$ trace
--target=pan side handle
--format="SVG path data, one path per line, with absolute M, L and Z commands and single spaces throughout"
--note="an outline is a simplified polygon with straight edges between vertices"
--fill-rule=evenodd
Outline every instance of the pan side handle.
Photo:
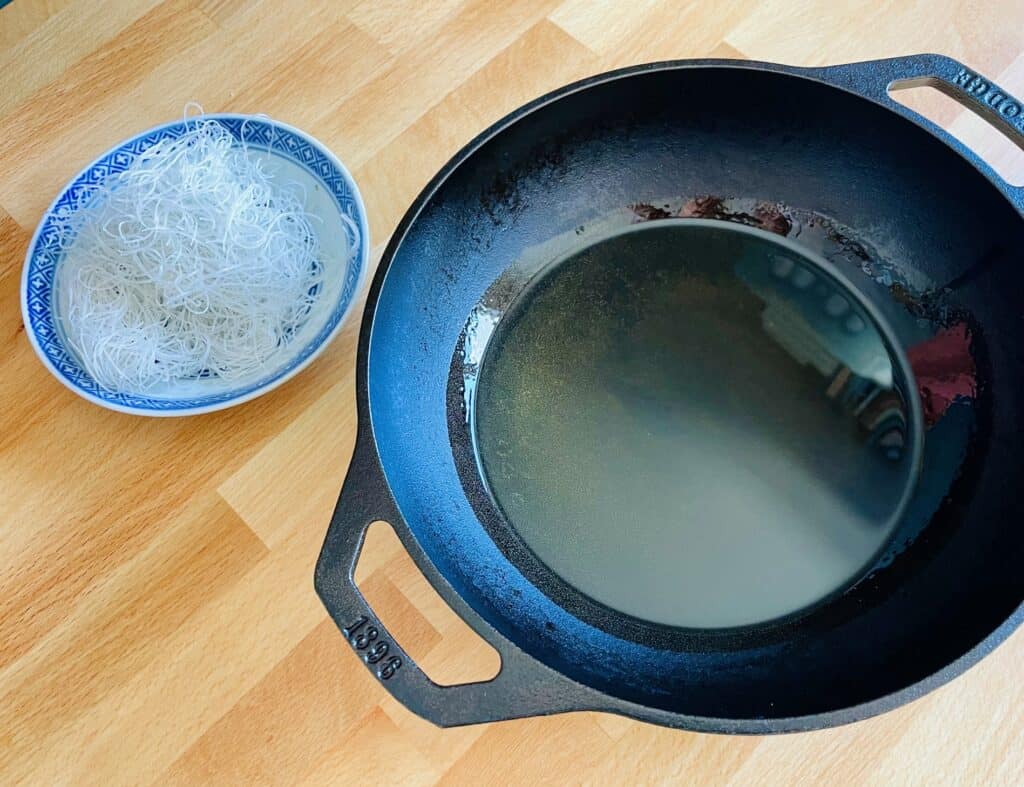
M 411 711 L 439 726 L 446 727 L 600 707 L 588 690 L 540 663 L 501 636 L 464 605 L 452 606 L 501 655 L 500 673 L 488 681 L 449 686 L 437 685 L 422 671 L 375 614 L 355 583 L 354 573 L 368 526 L 379 519 L 390 523 L 408 550 L 414 542 L 389 490 L 369 430 L 362 429 L 317 565 L 314 579 L 315 589 L 352 650 L 377 681 Z M 451 603 L 455 593 L 443 593 Z

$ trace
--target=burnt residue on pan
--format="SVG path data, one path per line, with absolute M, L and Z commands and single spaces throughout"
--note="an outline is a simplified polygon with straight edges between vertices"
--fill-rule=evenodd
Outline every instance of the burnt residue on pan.
M 723 220 L 755 227 L 783 236 L 789 236 L 793 228 L 793 220 L 787 214 L 791 211 L 780 204 L 764 202 L 757 202 L 748 210 L 744 207 L 750 200 L 727 200 L 720 196 L 707 195 L 691 198 L 676 207 L 670 202 L 657 205 L 647 202 L 638 202 L 629 206 L 637 222 L 674 218 L 694 218 Z
M 741 223 L 783 236 L 789 236 L 793 230 L 794 222 L 787 213 L 793 212 L 782 205 L 765 202 L 757 203 L 748 211 L 739 206 L 729 206 L 724 198 L 712 196 L 705 196 L 688 200 L 681 208 L 678 215 L 685 218 L 710 218 Z
M 868 242 L 857 237 L 855 231 L 831 218 L 817 212 L 786 205 L 782 203 L 749 198 L 712 195 L 700 195 L 691 197 L 632 203 L 629 207 L 633 223 L 672 218 L 690 218 L 713 219 L 743 224 L 796 240 L 829 260 L 850 262 L 880 284 L 895 286 L 912 299 L 917 288 L 912 286 L 895 266 L 887 262 Z
M 930 427 L 935 425 L 956 401 L 973 400 L 977 394 L 976 364 L 971 351 L 971 335 L 966 322 L 961 322 L 940 330 L 934 337 L 909 348 L 907 354 L 915 375 L 922 403 L 926 424 Z
M 666 203 L 664 206 L 658 206 L 648 203 L 643 202 L 631 204 L 628 208 L 635 213 L 638 222 L 643 222 L 655 220 L 666 219 L 676 217 L 670 210 L 670 205 Z

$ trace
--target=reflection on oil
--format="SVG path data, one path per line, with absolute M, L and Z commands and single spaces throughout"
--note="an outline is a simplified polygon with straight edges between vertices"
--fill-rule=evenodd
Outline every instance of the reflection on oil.
M 643 225 L 600 241 L 537 275 L 500 321 L 488 312 L 486 330 L 466 332 L 478 381 L 470 411 L 479 463 L 493 497 L 521 538 L 548 567 L 588 596 L 636 617 L 671 625 L 714 628 L 762 622 L 801 610 L 855 580 L 888 539 L 910 493 L 919 451 L 919 417 L 907 404 L 906 366 L 891 355 L 881 326 L 854 294 L 821 266 L 761 232 L 726 227 L 717 222 L 672 220 Z
M 873 322 L 844 287 L 809 261 L 789 254 L 770 254 L 767 258 L 756 256 L 755 250 L 749 250 L 735 265 L 735 273 L 764 303 L 761 319 L 763 330 L 798 363 L 812 368 L 829 381 L 824 393 L 857 419 L 868 434 L 868 441 L 894 462 L 902 457 L 906 442 L 907 422 L 903 399 L 895 388 L 893 363 L 888 350 Z

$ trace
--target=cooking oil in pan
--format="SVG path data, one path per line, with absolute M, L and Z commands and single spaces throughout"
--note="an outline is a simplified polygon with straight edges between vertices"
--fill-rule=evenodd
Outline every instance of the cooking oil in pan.
M 485 352 L 476 392 L 474 427 L 478 459 L 488 489 L 513 530 L 548 569 L 591 599 L 638 618 L 675 627 L 719 628 L 761 623 L 803 610 L 857 581 L 886 543 L 909 497 L 918 462 L 919 418 L 908 404 L 909 370 L 873 311 L 830 269 L 766 234 L 711 221 L 663 221 L 620 232 L 562 260 L 535 278 L 499 322 Z

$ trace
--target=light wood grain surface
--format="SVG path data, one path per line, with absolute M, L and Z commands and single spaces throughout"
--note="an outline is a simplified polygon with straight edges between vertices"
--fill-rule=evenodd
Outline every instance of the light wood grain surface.
M 43 370 L 24 335 L 17 299 L 23 255 L 34 226 L 62 183 L 117 140 L 179 115 L 185 102 L 196 99 L 209 111 L 262 112 L 304 128 L 330 146 L 354 172 L 368 204 L 376 259 L 403 210 L 436 169 L 478 131 L 521 103 L 570 80 L 625 64 L 677 57 L 728 56 L 813 65 L 925 51 L 948 53 L 1024 95 L 1024 5 L 1017 0 L 882 2 L 595 0 L 437 0 L 396 4 L 372 0 L 81 0 L 17 0 L 0 11 L 0 783 L 72 784 L 218 783 L 415 784 L 572 783 L 777 784 L 1024 784 L 1024 634 L 1018 633 L 971 672 L 926 698 L 882 717 L 840 729 L 778 738 L 726 738 L 671 731 L 611 716 L 577 714 L 442 731 L 414 717 L 388 697 L 353 656 L 312 591 L 312 570 L 354 441 L 353 369 L 357 319 L 309 370 L 270 395 L 230 411 L 184 420 L 148 420 L 107 412 L 73 395 Z M 437 680 L 452 682 L 493 672 L 497 659 L 447 610 L 385 530 L 374 532 L 359 572 L 363 587 L 410 651 Z M 971 116 L 927 97 L 915 100 L 1001 165 L 1022 173 L 1019 162 Z

